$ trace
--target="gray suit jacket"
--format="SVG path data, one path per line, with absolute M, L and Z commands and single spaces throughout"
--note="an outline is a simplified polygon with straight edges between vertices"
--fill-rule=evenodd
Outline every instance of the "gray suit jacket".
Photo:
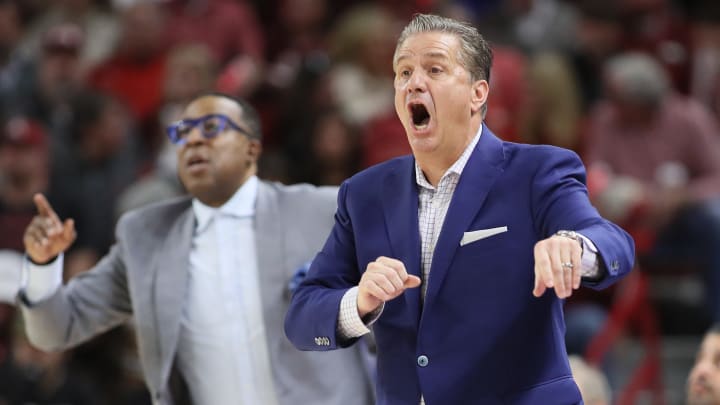
M 73 279 L 50 298 L 32 306 L 22 305 L 28 335 L 33 344 L 45 350 L 58 350 L 76 345 L 112 327 L 134 318 L 139 354 L 146 382 L 156 404 L 169 405 L 173 402 L 167 386 L 176 350 L 188 277 L 189 255 L 195 220 L 189 197 L 153 205 L 130 212 L 120 219 L 116 228 L 116 243 L 108 254 L 91 270 Z M 283 321 L 289 301 L 288 284 L 298 268 L 311 259 L 321 247 L 332 226 L 336 194 L 336 188 L 318 188 L 307 185 L 284 186 L 276 183 L 259 182 L 256 210 L 256 231 L 259 275 L 270 358 L 278 401 L 280 405 L 312 404 L 365 405 L 373 402 L 369 374 L 361 351 L 357 349 L 318 353 L 297 351 L 289 342 L 283 333 Z

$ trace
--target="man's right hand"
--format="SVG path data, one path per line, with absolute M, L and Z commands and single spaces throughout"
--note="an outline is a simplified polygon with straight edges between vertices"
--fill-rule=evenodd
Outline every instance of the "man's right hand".
M 76 238 L 76 234 L 73 219 L 67 219 L 63 224 L 43 194 L 36 194 L 33 198 L 38 212 L 26 229 L 24 235 L 23 240 L 26 252 L 32 261 L 38 264 L 45 264 L 52 260 L 60 253 L 69 248 Z
M 358 296 L 357 301 L 358 313 L 361 318 L 378 308 L 383 302 L 391 300 L 399 296 L 408 288 L 415 288 L 421 285 L 421 280 L 418 276 L 408 274 L 403 263 L 398 260 L 382 256 L 369 264 L 358 285 Z

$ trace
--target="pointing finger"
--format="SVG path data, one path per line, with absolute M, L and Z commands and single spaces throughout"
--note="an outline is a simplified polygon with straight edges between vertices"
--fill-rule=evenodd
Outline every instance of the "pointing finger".
M 550 258 L 546 250 L 536 247 L 535 258 L 535 270 L 536 274 L 540 279 L 546 288 L 553 288 L 554 284 Z
M 32 196 L 39 214 L 42 216 L 47 217 L 53 220 L 57 224 L 61 223 L 58 216 L 52 208 L 48 201 L 44 195 L 39 193 Z

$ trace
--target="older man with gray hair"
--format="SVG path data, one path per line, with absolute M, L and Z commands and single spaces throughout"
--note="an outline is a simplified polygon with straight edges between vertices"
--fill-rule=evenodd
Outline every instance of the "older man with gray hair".
M 654 243 L 637 240 L 640 251 L 650 251 L 649 258 L 665 261 L 681 262 L 704 269 L 708 313 L 716 321 L 720 321 L 720 238 L 720 146 L 718 126 L 711 113 L 699 102 L 675 94 L 672 90 L 666 73 L 658 62 L 644 54 L 629 53 L 617 56 L 606 64 L 604 82 L 607 98 L 597 106 L 590 119 L 590 138 L 588 146 L 588 161 L 593 173 L 601 173 L 596 202 L 602 214 L 614 221 L 636 229 L 643 229 L 647 234 L 658 235 Z
M 634 258 L 632 238 L 615 225 L 600 217 L 588 199 L 583 165 L 575 153 L 554 147 L 501 142 L 483 122 L 488 97 L 492 50 L 473 25 L 442 17 L 419 14 L 405 27 L 398 41 L 393 62 L 396 110 L 413 153 L 367 169 L 346 180 L 340 188 L 334 228 L 293 297 L 286 319 L 285 331 L 292 343 L 301 350 L 327 351 L 349 346 L 374 329 L 377 345 L 377 405 L 460 404 L 582 404 L 581 396 L 569 369 L 564 341 L 563 301 L 582 285 L 598 289 L 608 286 L 630 271 Z

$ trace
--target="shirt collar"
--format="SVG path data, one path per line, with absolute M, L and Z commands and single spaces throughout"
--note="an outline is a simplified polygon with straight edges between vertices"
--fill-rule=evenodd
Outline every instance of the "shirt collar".
M 196 232 L 203 232 L 209 224 L 211 219 L 219 213 L 229 216 L 238 217 L 252 217 L 255 213 L 255 204 L 258 188 L 258 178 L 255 176 L 251 176 L 235 193 L 226 203 L 217 208 L 209 206 L 201 202 L 197 198 L 193 198 L 192 203 L 193 210 L 197 221 L 196 226 Z
M 483 127 L 484 124 L 480 126 L 479 130 L 460 156 L 450 167 L 441 178 L 441 181 L 451 173 L 460 176 L 472 153 L 472 152 L 477 144 L 482 133 Z M 435 187 L 432 186 L 426 178 L 415 159 L 415 167 L 416 181 L 417 185 L 430 190 L 435 190 Z

